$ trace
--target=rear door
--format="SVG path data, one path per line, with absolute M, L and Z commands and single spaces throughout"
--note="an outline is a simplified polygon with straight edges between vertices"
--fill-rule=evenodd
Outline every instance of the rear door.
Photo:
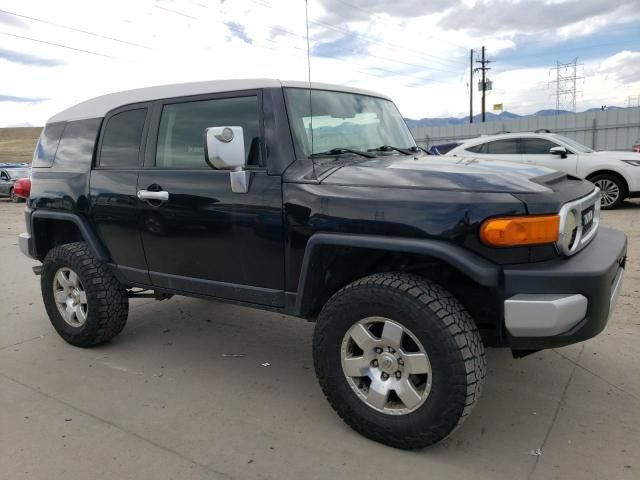
M 138 178 L 144 157 L 145 135 L 149 123 L 150 113 L 150 104 L 136 104 L 112 111 L 105 117 L 99 139 L 96 160 L 90 179 L 90 219 L 99 237 L 110 253 L 111 259 L 119 268 L 122 274 L 130 281 L 149 285 L 150 282 L 139 229 L 139 221 L 138 200 L 136 195 Z
M 282 231 L 282 188 L 280 175 L 268 175 L 263 161 L 264 153 L 262 111 L 262 96 L 260 90 L 173 99 L 155 103 L 152 126 L 145 158 L 145 166 L 138 183 L 138 191 L 159 192 L 159 198 L 140 201 L 141 232 L 152 283 L 157 287 L 271 306 L 284 306 L 284 249 Z M 244 132 L 247 169 L 252 172 L 248 193 L 232 193 L 229 171 L 213 169 L 206 163 L 203 137 L 205 129 L 213 126 L 241 126 Z
M 507 139 L 494 140 L 465 149 L 472 155 L 477 158 L 482 158 L 518 162 L 522 162 L 522 156 L 520 153 L 520 138 L 505 138 Z
M 524 137 L 522 140 L 522 157 L 525 162 L 547 167 L 566 172 L 575 175 L 577 168 L 577 155 L 573 154 L 570 150 L 567 150 L 567 157 L 563 158 L 559 155 L 554 155 L 550 153 L 550 149 L 561 145 L 546 138 L 532 137 Z

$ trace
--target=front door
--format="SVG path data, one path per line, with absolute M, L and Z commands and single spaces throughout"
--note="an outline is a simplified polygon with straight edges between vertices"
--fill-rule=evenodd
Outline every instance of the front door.
M 11 187 L 11 184 L 9 175 L 6 171 L 2 170 L 4 171 L 0 171 L 0 194 L 3 195 L 9 195 Z
M 280 176 L 269 176 L 263 166 L 261 107 L 260 91 L 247 92 L 159 102 L 154 106 L 154 119 L 143 170 L 138 181 L 138 191 L 146 191 L 139 205 L 141 234 L 152 285 L 162 288 L 276 307 L 284 305 L 284 261 L 282 229 L 282 189 Z M 248 193 L 232 193 L 229 171 L 212 169 L 206 162 L 203 138 L 204 129 L 216 126 L 242 126 L 244 134 L 247 170 L 252 170 Z
M 544 138 L 533 137 L 529 138 L 524 137 L 521 142 L 522 150 L 522 158 L 524 162 L 547 167 L 574 175 L 577 173 L 577 161 L 578 155 L 567 150 L 566 159 L 559 155 L 550 154 L 550 149 L 561 145 Z

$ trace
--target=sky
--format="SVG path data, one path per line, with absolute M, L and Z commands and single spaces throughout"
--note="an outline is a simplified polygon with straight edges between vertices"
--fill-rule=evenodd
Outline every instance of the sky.
M 393 98 L 406 118 L 465 116 L 469 112 L 470 52 L 485 46 L 491 69 L 487 74 L 494 86 L 487 99 L 487 111 L 500 102 L 507 111 L 524 114 L 555 107 L 555 65 L 577 60 L 577 111 L 604 105 L 626 106 L 640 102 L 640 0 L 308 0 L 308 41 L 304 0 L 0 0 L 0 126 L 39 126 L 58 111 L 92 97 L 111 92 L 160 84 L 231 78 L 276 78 L 302 81 L 308 79 L 307 46 L 310 53 L 311 80 L 376 90 Z M 480 112 L 478 77 L 474 77 L 474 113 Z

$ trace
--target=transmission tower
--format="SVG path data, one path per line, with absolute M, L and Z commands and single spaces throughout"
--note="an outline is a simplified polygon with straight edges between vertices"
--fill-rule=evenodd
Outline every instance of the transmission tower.
M 639 107 L 640 105 L 640 95 L 636 95 L 638 96 L 629 96 L 627 100 L 627 106 L 628 108 L 635 107 Z
M 576 57 L 572 62 L 566 63 L 561 63 L 558 61 L 556 67 L 551 69 L 551 71 L 555 70 L 555 79 L 550 83 L 555 83 L 556 111 L 558 115 L 562 110 L 576 112 L 576 107 L 577 81 L 584 78 L 583 76 L 578 76 L 578 58 Z

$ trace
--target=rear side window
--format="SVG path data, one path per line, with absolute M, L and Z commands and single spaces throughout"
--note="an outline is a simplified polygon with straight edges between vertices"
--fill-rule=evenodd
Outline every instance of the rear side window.
M 483 146 L 484 148 L 486 144 L 481 144 L 466 148 L 465 150 L 472 153 L 483 153 Z
M 99 163 L 100 167 L 117 169 L 122 168 L 137 168 L 139 161 L 139 156 L 142 138 L 142 134 L 147 112 L 146 108 L 130 110 L 113 115 L 109 118 L 105 127 L 102 142 Z
M 485 147 L 482 151 L 482 153 L 495 154 L 519 154 L 518 147 L 519 142 L 518 139 L 506 139 L 504 140 L 500 140 L 489 142 L 485 145 Z
M 100 118 L 67 122 L 55 156 L 55 166 L 63 169 L 87 171 L 91 167 L 97 135 L 101 121 Z
M 550 149 L 559 145 L 548 140 L 541 138 L 522 138 L 523 154 L 550 154 Z
M 259 161 L 259 124 L 258 101 L 256 96 L 242 97 L 218 99 L 169 104 L 163 107 L 159 128 L 155 166 L 161 168 L 210 168 L 205 161 L 203 136 L 206 128 L 218 126 L 243 126 L 246 160 L 248 166 L 257 165 Z
M 65 126 L 65 122 L 59 122 L 47 124 L 41 134 L 35 150 L 34 156 L 32 162 L 32 167 L 50 167 L 53 163 L 62 133 Z

